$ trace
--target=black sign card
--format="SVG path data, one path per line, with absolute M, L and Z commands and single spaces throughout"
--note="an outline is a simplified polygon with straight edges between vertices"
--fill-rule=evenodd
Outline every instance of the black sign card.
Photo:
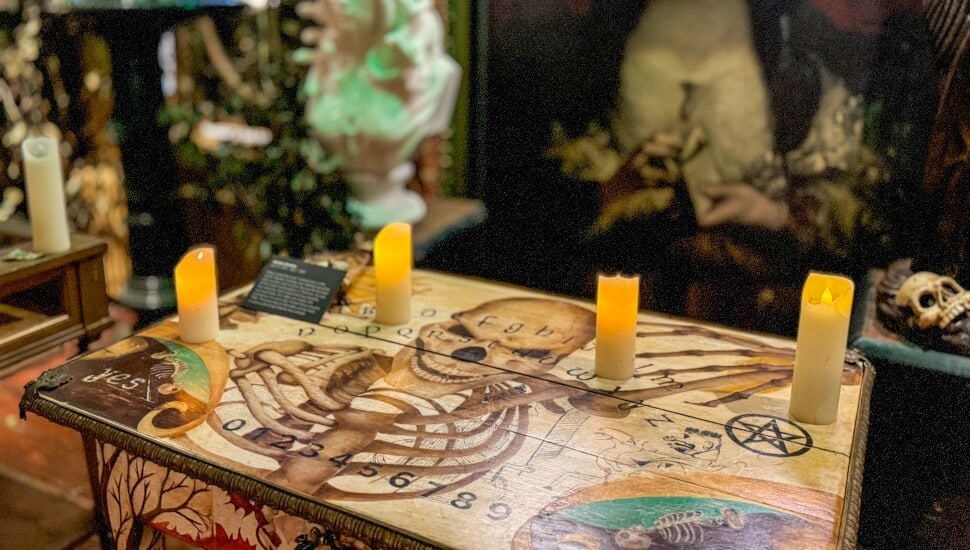
M 346 271 L 321 266 L 286 257 L 273 256 L 263 268 L 254 286 L 243 303 L 242 307 L 318 324 L 340 290 Z

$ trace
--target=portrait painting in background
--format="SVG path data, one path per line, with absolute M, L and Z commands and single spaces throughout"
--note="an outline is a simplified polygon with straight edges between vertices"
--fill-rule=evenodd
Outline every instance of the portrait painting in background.
M 690 0 L 528 2 L 501 0 L 489 3 L 485 173 L 478 185 L 491 213 L 519 236 L 518 277 L 528 284 L 588 295 L 596 272 L 635 272 L 645 275 L 642 307 L 791 335 L 797 324 L 797 292 L 809 270 L 843 273 L 861 280 L 869 269 L 921 251 L 937 220 L 924 184 L 924 169 L 938 103 L 939 58 L 927 6 L 913 0 Z M 549 274 L 528 265 L 565 265 Z

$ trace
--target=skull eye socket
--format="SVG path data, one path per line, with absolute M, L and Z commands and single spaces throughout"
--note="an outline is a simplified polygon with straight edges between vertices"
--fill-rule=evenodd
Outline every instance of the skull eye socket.
M 927 308 L 932 307 L 936 304 L 936 300 L 933 295 L 928 293 L 923 293 L 919 298 L 919 303 L 922 308 Z
M 468 338 L 472 338 L 472 334 L 462 325 L 455 325 L 446 329 L 447 332 L 458 336 Z
M 471 346 L 458 349 L 452 352 L 451 356 L 455 359 L 470 362 L 478 362 L 486 358 L 489 352 L 484 348 L 480 346 Z
M 945 295 L 955 295 L 959 293 L 959 289 L 954 286 L 953 284 L 949 283 L 943 283 L 942 286 Z
M 536 359 L 541 359 L 547 357 L 549 354 L 549 349 L 524 348 L 526 349 L 517 349 L 512 352 L 516 355 L 527 358 Z

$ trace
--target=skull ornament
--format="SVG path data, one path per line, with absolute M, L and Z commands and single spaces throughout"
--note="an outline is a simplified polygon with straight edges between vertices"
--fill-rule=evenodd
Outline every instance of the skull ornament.
M 396 388 L 426 396 L 441 396 L 526 375 L 538 375 L 549 371 L 564 357 L 583 346 L 593 338 L 595 330 L 595 316 L 593 312 L 577 305 L 553 300 L 530 298 L 511 298 L 487 302 L 470 310 L 455 314 L 449 322 L 426 324 L 419 332 L 417 346 L 396 354 L 391 373 L 384 379 Z
M 913 312 L 917 324 L 922 330 L 935 325 L 943 329 L 970 308 L 970 292 L 965 291 L 953 278 L 925 271 L 915 273 L 906 279 L 898 291 L 896 298 L 897 305 L 910 308 Z
M 876 283 L 876 317 L 885 328 L 922 347 L 970 357 L 970 317 L 966 313 L 970 308 L 970 291 L 966 291 L 950 277 L 924 271 L 916 272 L 912 269 L 913 258 L 902 258 L 891 263 Z

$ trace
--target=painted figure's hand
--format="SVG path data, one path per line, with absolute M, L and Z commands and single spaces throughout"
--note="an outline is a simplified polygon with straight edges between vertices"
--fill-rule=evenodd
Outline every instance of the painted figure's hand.
M 674 134 L 660 133 L 654 135 L 645 141 L 637 151 L 631 156 L 631 161 L 634 167 L 645 182 L 672 183 L 680 178 L 680 172 L 675 161 L 680 155 L 684 144 L 682 138 Z
M 789 208 L 785 202 L 771 199 L 752 186 L 742 183 L 705 186 L 700 191 L 713 201 L 713 206 L 698 218 L 698 224 L 703 227 L 708 227 L 726 224 L 735 224 L 754 227 L 760 227 L 775 231 L 783 229 L 789 221 Z
M 660 133 L 649 138 L 638 148 L 632 151 L 612 177 L 602 185 L 602 205 L 606 206 L 648 187 L 662 187 L 677 181 L 681 176 L 675 161 L 678 157 L 683 144 L 681 138 L 673 134 Z

